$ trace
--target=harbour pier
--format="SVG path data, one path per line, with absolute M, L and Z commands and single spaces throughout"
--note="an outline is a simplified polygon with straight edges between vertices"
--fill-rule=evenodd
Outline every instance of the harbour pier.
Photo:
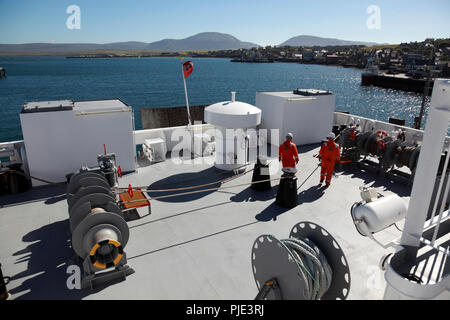
M 419 93 L 424 93 L 425 88 L 427 79 L 417 79 L 409 77 L 404 74 L 397 74 L 393 75 L 383 73 L 375 75 L 371 75 L 369 81 L 364 81 L 362 85 L 372 85 L 385 88 L 392 89 L 414 92 Z M 427 94 L 431 95 L 432 90 L 434 82 L 435 81 L 431 80 L 430 81 L 429 89 Z

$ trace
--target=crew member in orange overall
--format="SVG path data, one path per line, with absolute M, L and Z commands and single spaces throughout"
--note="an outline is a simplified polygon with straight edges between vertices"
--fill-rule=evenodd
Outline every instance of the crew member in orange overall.
M 332 175 L 334 170 L 335 164 L 340 158 L 340 146 L 334 142 L 335 137 L 335 133 L 330 133 L 327 137 L 327 141 L 323 143 L 319 153 L 319 158 L 322 162 L 321 167 L 321 172 L 320 183 L 324 182 L 326 176 L 326 186 L 330 186 Z
M 299 162 L 298 153 L 298 151 L 296 145 L 292 142 L 293 136 L 291 133 L 288 133 L 286 137 L 286 141 L 282 144 L 280 145 L 279 150 L 279 161 L 282 161 L 282 164 L 283 168 L 288 167 L 295 168 L 297 163 Z

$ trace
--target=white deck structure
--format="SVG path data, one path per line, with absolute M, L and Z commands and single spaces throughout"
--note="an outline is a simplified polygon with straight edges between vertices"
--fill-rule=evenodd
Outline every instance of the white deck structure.
M 360 236 L 349 212 L 353 204 L 361 200 L 359 186 L 373 187 L 384 196 L 396 194 L 408 205 L 412 188 L 356 168 L 345 167 L 337 171 L 329 189 L 319 185 L 318 159 L 312 157 L 318 153 L 320 145 L 303 145 L 299 144 L 300 161 L 297 168 L 299 206 L 291 209 L 282 208 L 274 203 L 278 181 L 272 182 L 272 189 L 264 192 L 255 191 L 249 187 L 252 177 L 250 172 L 225 183 L 213 183 L 231 175 L 213 168 L 214 155 L 195 159 L 190 163 L 177 163 L 168 155 L 166 161 L 141 166 L 119 180 L 119 187 L 131 186 L 152 189 L 163 189 L 184 187 L 210 183 L 209 187 L 220 187 L 222 189 L 151 201 L 152 213 L 146 216 L 146 208 L 140 209 L 141 219 L 129 222 L 130 236 L 126 250 L 128 265 L 136 271 L 124 281 L 101 286 L 93 291 L 68 290 L 68 267 L 74 264 L 74 253 L 71 247 L 67 204 L 64 186 L 41 186 L 16 195 L 0 196 L 0 257 L 4 276 L 12 277 L 8 289 L 14 299 L 233 299 L 241 300 L 253 299 L 258 292 L 251 266 L 251 254 L 254 241 L 263 234 L 269 234 L 281 239 L 287 238 L 292 227 L 301 221 L 311 221 L 325 228 L 336 240 L 344 252 L 350 268 L 350 288 L 348 299 L 387 299 L 385 274 L 379 267 L 381 259 L 389 252 L 367 237 Z M 146 139 L 159 138 L 166 140 L 169 152 L 174 148 L 170 137 L 178 127 L 131 132 L 135 143 L 144 143 Z M 396 227 L 392 226 L 376 234 L 377 240 L 383 244 L 401 238 L 404 224 L 401 220 Z M 269 156 L 272 178 L 281 177 L 276 149 Z M 395 130 L 396 126 L 361 118 L 361 127 L 370 122 L 376 129 Z M 11 151 L 16 158 L 23 142 L 19 141 L 0 145 L 3 149 Z M 442 259 L 437 266 L 442 271 L 438 279 L 448 279 L 449 268 L 448 259 Z M 421 141 L 423 133 L 413 129 L 405 131 L 407 141 Z M 350 115 L 334 114 L 334 124 L 348 124 Z M 449 220 L 440 214 L 442 231 Z M 193 131 L 211 126 L 194 126 Z M 446 148 L 448 138 L 441 141 Z M 403 298 L 397 292 L 394 298 Z M 425 272 L 419 268 L 412 272 Z M 251 163 L 246 170 L 254 168 Z M 430 249 L 424 246 L 422 251 Z M 161 194 L 151 193 L 156 197 Z
M 136 155 L 134 144 L 134 121 L 132 108 L 118 99 L 97 101 L 70 101 L 72 100 L 26 103 L 20 115 L 22 129 L 31 176 L 55 182 L 64 182 L 67 174 L 76 171 L 82 166 L 92 166 L 96 164 L 96 158 L 88 155 L 104 154 L 104 144 L 108 152 L 113 152 L 117 154 L 117 164 L 121 166 L 123 171 L 134 171 Z M 34 186 L 43 185 L 40 181 L 32 180 Z
M 361 236 L 354 227 L 350 214 L 350 206 L 360 199 L 358 186 L 365 185 L 375 186 L 383 194 L 397 193 L 407 201 L 410 191 L 407 187 L 387 182 L 371 174 L 358 171 L 338 173 L 329 189 L 319 188 L 319 169 L 304 184 L 303 182 L 317 167 L 318 161 L 312 156 L 318 152 L 318 146 L 300 146 L 300 163 L 298 167 L 299 206 L 289 210 L 277 206 L 274 202 L 278 182 L 273 183 L 272 190 L 260 193 L 245 186 L 172 198 L 151 201 L 152 214 L 130 223 L 130 240 L 125 250 L 128 256 L 128 263 L 136 272 L 125 281 L 91 292 L 66 289 L 67 267 L 72 264 L 73 251 L 69 246 L 70 236 L 65 189 L 52 186 L 35 188 L 23 194 L 0 197 L 0 252 L 4 274 L 13 277 L 8 287 L 13 299 L 36 299 L 252 299 L 258 294 L 251 267 L 251 250 L 254 239 L 263 234 L 272 234 L 281 239 L 288 237 L 290 229 L 299 221 L 312 221 L 327 229 L 336 239 L 345 252 L 351 271 L 350 299 L 382 299 L 385 286 L 383 273 L 377 265 L 385 251 L 370 240 Z M 175 165 L 169 160 L 141 168 L 119 180 L 120 186 L 149 186 L 154 189 L 162 186 L 166 188 L 200 184 L 223 179 L 223 175 L 210 165 L 200 164 Z M 401 233 L 393 227 L 383 232 L 382 239 L 388 241 Z M 251 181 L 251 173 L 223 185 L 224 187 Z M 280 177 L 280 172 L 272 177 Z

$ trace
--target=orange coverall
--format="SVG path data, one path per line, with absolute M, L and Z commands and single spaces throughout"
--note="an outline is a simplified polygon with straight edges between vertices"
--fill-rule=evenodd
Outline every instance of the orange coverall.
M 321 182 L 326 178 L 326 185 L 330 185 L 331 180 L 335 165 L 335 162 L 340 159 L 340 146 L 332 140 L 328 140 L 327 142 L 323 143 L 319 153 L 319 157 L 322 161 L 321 170 L 321 179 L 320 177 Z
M 291 141 L 286 140 L 279 148 L 279 161 L 282 161 L 282 164 L 283 168 L 288 167 L 295 168 L 297 163 L 299 162 L 298 153 L 298 151 L 296 145 Z

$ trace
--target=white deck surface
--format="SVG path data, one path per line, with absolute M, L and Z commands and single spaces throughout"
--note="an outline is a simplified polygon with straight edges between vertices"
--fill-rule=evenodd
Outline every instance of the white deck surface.
M 351 279 L 349 299 L 382 299 L 385 287 L 383 274 L 377 265 L 386 251 L 367 238 L 361 236 L 354 227 L 350 214 L 351 204 L 360 201 L 359 188 L 363 184 L 376 187 L 384 195 L 394 192 L 408 200 L 410 188 L 358 170 L 338 172 L 328 189 L 318 187 L 320 168 L 303 184 L 303 182 L 317 166 L 318 160 L 312 157 L 319 151 L 317 147 L 299 147 L 300 159 L 298 170 L 299 205 L 292 209 L 284 209 L 274 203 L 278 181 L 272 182 L 272 190 L 265 192 L 254 191 L 246 186 L 173 198 L 152 201 L 152 214 L 130 223 L 130 238 L 125 250 L 129 264 L 135 271 L 127 280 L 91 291 L 67 290 L 66 285 L 66 268 L 72 263 L 73 251 L 70 247 L 70 234 L 65 189 L 56 187 L 40 187 L 19 195 L 0 196 L 0 259 L 4 275 L 12 278 L 8 287 L 13 299 L 241 299 L 254 299 L 257 292 L 251 266 L 251 250 L 253 243 L 260 235 L 271 234 L 280 239 L 286 238 L 294 225 L 302 221 L 311 221 L 324 227 L 337 241 L 343 249 L 350 267 Z M 205 183 L 225 178 L 207 164 L 175 165 L 169 160 L 141 168 L 119 180 L 121 186 L 149 186 L 153 188 L 168 188 Z M 376 235 L 381 241 L 388 242 L 400 236 L 400 232 L 392 227 Z M 252 172 L 222 185 L 226 186 L 251 182 Z M 271 177 L 280 177 L 280 173 Z

